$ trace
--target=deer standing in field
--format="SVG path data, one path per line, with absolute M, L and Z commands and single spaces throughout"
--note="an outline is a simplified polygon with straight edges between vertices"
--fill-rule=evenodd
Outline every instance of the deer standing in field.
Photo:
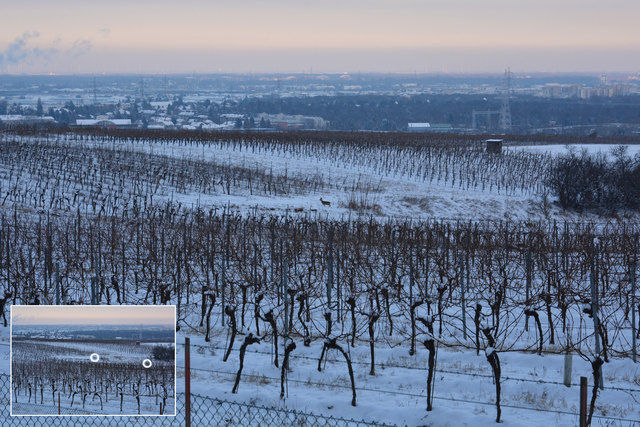
M 325 206 L 331 206 L 331 202 L 326 200 L 323 200 L 321 197 L 320 199 L 321 203 Z

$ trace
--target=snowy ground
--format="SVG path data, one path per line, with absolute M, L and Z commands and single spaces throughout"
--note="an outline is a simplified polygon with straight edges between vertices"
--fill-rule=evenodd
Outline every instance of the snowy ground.
M 215 335 L 208 344 L 199 336 L 191 336 L 192 387 L 195 393 L 259 405 L 292 408 L 327 415 L 405 425 L 466 426 L 489 425 L 495 422 L 495 387 L 490 366 L 481 347 L 480 354 L 476 355 L 475 349 L 460 347 L 462 341 L 473 347 L 473 338 L 464 339 L 451 330 L 445 330 L 437 354 L 433 411 L 426 412 L 427 351 L 421 343 L 424 337 L 421 333 L 417 338 L 417 353 L 411 357 L 405 333 L 388 336 L 385 332 L 388 324 L 381 320 L 376 330 L 375 375 L 370 375 L 370 353 L 367 341 L 356 339 L 356 346 L 350 349 L 345 338 L 339 343 L 348 351 L 353 362 L 358 404 L 352 408 L 350 382 L 346 364 L 341 354 L 334 350 L 330 351 L 328 362 L 323 363 L 321 373 L 317 369 L 323 341 L 317 339 L 307 348 L 296 338 L 297 347 L 291 354 L 291 371 L 288 375 L 288 399 L 279 399 L 281 370 L 273 365 L 273 346 L 268 341 L 248 347 L 238 394 L 231 393 L 239 363 L 238 349 L 244 337 L 237 337 L 230 360 L 226 363 L 221 360 L 229 340 L 227 330 L 216 327 Z M 574 425 L 578 424 L 580 376 L 586 376 L 591 385 L 593 381 L 590 363 L 576 355 L 572 356 L 571 388 L 563 384 L 565 355 L 552 353 L 558 349 L 546 343 L 543 355 L 539 356 L 533 351 L 499 351 L 502 368 L 502 419 L 505 426 Z M 620 418 L 640 423 L 640 366 L 629 359 L 614 358 L 603 367 L 605 389 L 599 393 L 593 425 L 629 425 L 614 419 Z M 537 339 L 535 328 L 530 327 L 529 332 L 515 333 L 518 348 L 535 347 Z M 178 351 L 178 366 L 184 366 L 184 352 Z M 510 328 L 524 330 L 524 318 Z M 559 343 L 567 338 L 556 329 L 556 339 Z M 282 364 L 283 344 L 280 342 L 279 360 Z M 346 321 L 344 328 L 347 332 L 350 326 Z M 548 328 L 543 319 L 543 330 Z M 340 331 L 343 325 L 336 326 Z
M 128 344 L 120 344 L 92 342 L 60 342 L 53 340 L 40 341 L 22 340 L 13 342 L 12 363 L 19 361 L 24 362 L 35 360 L 45 364 L 49 361 L 68 361 L 89 363 L 90 357 L 94 353 L 100 355 L 95 366 L 101 366 L 107 364 L 142 364 L 143 360 L 152 357 L 150 345 L 136 345 L 132 341 Z M 138 415 L 138 408 L 136 399 L 131 392 L 126 392 L 122 402 L 122 410 L 120 404 L 120 397 L 113 392 L 109 394 L 101 393 L 101 397 L 88 395 L 83 405 L 80 394 L 73 396 L 69 393 L 61 393 L 59 397 L 62 414 Z M 17 398 L 12 394 L 12 413 L 18 415 L 58 414 L 58 394 L 52 395 L 45 385 L 45 390 L 41 397 L 38 389 L 34 394 L 34 400 L 29 402 L 25 393 L 21 393 Z M 159 401 L 155 396 L 147 395 L 142 391 L 140 401 L 140 414 L 153 415 L 159 414 Z M 165 414 L 175 414 L 175 405 L 172 392 L 167 400 Z M 173 364 L 155 361 L 155 368 L 160 364 L 168 365 L 173 376 Z M 73 369 L 73 365 L 69 365 L 69 369 Z M 152 364 L 149 372 L 154 369 Z
M 520 146 L 506 147 L 507 150 L 523 150 L 531 152 L 542 153 L 553 155 L 560 155 L 568 153 L 570 150 L 574 150 L 578 153 L 584 150 L 591 154 L 601 153 L 610 154 L 612 149 L 616 149 L 619 145 L 603 144 L 573 144 L 569 145 L 552 144 L 548 145 L 542 145 Z M 634 156 L 640 153 L 640 144 L 624 144 L 621 146 L 626 147 L 627 155 Z
M 180 192 L 167 188 L 159 194 L 156 200 L 169 200 L 180 202 L 184 206 L 216 207 L 221 208 L 228 207 L 240 211 L 254 211 L 271 213 L 341 218 L 355 217 L 361 215 L 381 218 L 392 217 L 422 219 L 430 218 L 460 220 L 489 220 L 518 219 L 541 220 L 598 220 L 597 216 L 586 214 L 579 215 L 565 211 L 553 205 L 544 206 L 541 202 L 542 193 L 536 193 L 531 186 L 517 191 L 498 188 L 469 187 L 458 182 L 453 183 L 444 179 L 424 180 L 420 177 L 400 172 L 385 173 L 371 163 L 361 159 L 335 159 L 321 158 L 303 153 L 292 154 L 284 151 L 252 151 L 237 145 L 216 144 L 206 145 L 182 145 L 153 142 L 135 143 L 90 142 L 83 141 L 90 146 L 142 152 L 182 159 L 211 161 L 245 167 L 261 167 L 281 173 L 287 172 L 303 176 L 316 177 L 330 183 L 339 184 L 344 189 L 274 197 L 240 191 L 230 195 L 224 194 L 206 195 Z M 528 152 L 556 156 L 567 152 L 567 145 L 532 145 L 528 146 L 505 147 L 505 152 Z M 573 150 L 587 149 L 590 153 L 611 151 L 613 145 L 573 144 Z M 364 209 L 349 208 L 349 203 L 354 200 L 368 206 Z M 640 145 L 628 145 L 628 153 L 634 155 L 640 151 Z M 358 185 L 369 188 L 368 191 L 346 189 Z M 322 203 L 321 199 L 330 202 L 330 206 Z M 497 177 L 502 172 L 496 170 Z
M 299 339 L 291 358 L 287 399 L 280 400 L 280 370 L 272 364 L 272 345 L 268 342 L 249 346 L 238 394 L 230 393 L 240 360 L 238 350 L 244 336 L 238 336 L 229 361 L 222 362 L 228 329 L 217 323 L 213 327 L 212 343 L 207 343 L 198 329 L 185 328 L 178 335 L 178 343 L 184 342 L 185 335 L 191 338 L 192 392 L 201 395 L 262 405 L 291 408 L 327 415 L 405 425 L 466 426 L 491 425 L 495 420 L 495 387 L 492 381 L 492 371 L 482 351 L 477 356 L 474 349 L 449 348 L 442 344 L 438 350 L 434 410 L 426 413 L 427 352 L 418 340 L 418 354 L 409 357 L 407 343 L 390 340 L 376 346 L 376 375 L 370 375 L 368 342 L 360 341 L 350 351 L 354 366 L 358 406 L 350 406 L 351 392 L 345 363 L 336 351 L 331 351 L 321 373 L 316 370 L 322 341 L 314 341 L 309 348 L 303 347 Z M 397 174 L 382 174 L 366 165 L 355 168 L 313 157 L 293 157 L 283 153 L 253 153 L 220 145 L 208 147 L 151 144 L 135 145 L 122 144 L 114 148 L 150 152 L 179 158 L 211 160 L 215 159 L 237 165 L 261 164 L 280 171 L 289 170 L 335 182 L 369 184 L 378 190 L 363 195 L 374 208 L 359 213 L 347 207 L 350 198 L 363 194 L 332 190 L 325 193 L 295 194 L 280 197 L 256 196 L 247 193 L 206 195 L 177 192 L 170 188 L 162 189 L 160 199 L 179 201 L 185 206 L 222 207 L 228 206 L 244 212 L 255 209 L 280 214 L 300 209 L 303 215 L 342 218 L 357 216 L 463 219 L 597 219 L 563 212 L 554 206 L 546 214 L 537 195 L 524 192 L 507 194 L 493 190 L 469 189 L 436 181 L 432 183 Z M 562 385 L 564 356 L 557 354 L 536 355 L 532 352 L 499 351 L 502 364 L 502 417 L 506 426 L 577 425 L 580 375 L 592 380 L 590 364 L 577 356 L 573 357 L 572 387 Z M 603 368 L 605 387 L 598 398 L 594 425 L 611 426 L 640 425 L 640 366 L 628 359 L 615 358 Z M 567 151 L 563 144 L 506 148 L 558 155 Z M 6 374 L 9 366 L 8 328 L 0 328 L 0 358 Z M 184 391 L 184 347 L 178 346 L 178 392 Z M 589 151 L 610 150 L 610 145 L 586 145 Z M 536 342 L 534 328 L 521 339 L 526 343 Z M 640 146 L 630 146 L 629 154 L 640 153 Z M 331 202 L 330 207 L 321 203 L 320 198 Z
M 502 218 L 509 215 L 540 216 L 535 202 L 530 196 L 519 194 L 507 195 L 480 189 L 465 189 L 442 182 L 425 182 L 415 177 L 383 174 L 365 165 L 353 170 L 345 164 L 333 163 L 327 159 L 319 159 L 312 157 L 295 158 L 284 153 L 253 153 L 225 147 L 210 146 L 205 149 L 187 146 L 164 147 L 159 145 L 155 150 L 171 156 L 202 159 L 216 159 L 239 165 L 261 164 L 279 170 L 299 171 L 311 175 L 322 175 L 328 182 L 363 183 L 379 190 L 367 193 L 332 191 L 326 194 L 296 195 L 279 198 L 248 196 L 218 197 L 214 200 L 203 197 L 198 200 L 198 204 L 217 203 L 228 204 L 241 210 L 251 209 L 257 206 L 261 208 L 274 208 L 278 211 L 301 209 L 305 212 L 344 218 L 364 215 L 421 218 Z M 350 198 L 363 199 L 374 208 L 358 212 L 347 208 Z M 151 146 L 133 146 L 134 149 L 143 149 L 150 153 L 155 148 Z M 331 201 L 331 207 L 321 204 L 321 199 Z
M 229 360 L 222 361 L 228 338 L 227 328 L 221 328 L 217 320 L 211 342 L 206 344 L 201 334 L 188 333 L 191 339 L 191 385 L 193 393 L 232 401 L 300 410 L 324 415 L 381 422 L 397 425 L 473 426 L 494 424 L 495 418 L 495 387 L 492 380 L 492 372 L 482 350 L 477 356 L 474 349 L 439 347 L 435 380 L 433 411 L 426 412 L 427 351 L 417 339 L 417 354 L 409 356 L 407 342 L 393 337 L 379 337 L 376 347 L 375 375 L 370 375 L 370 354 L 367 342 L 357 340 L 355 348 L 349 348 L 345 342 L 340 342 L 349 352 L 353 362 L 357 395 L 357 407 L 351 407 L 351 390 L 346 365 L 341 355 L 335 350 L 331 350 L 321 372 L 316 371 L 322 343 L 318 340 L 306 347 L 296 338 L 297 347 L 291 355 L 287 399 L 280 399 L 280 369 L 273 365 L 273 345 L 267 341 L 248 347 L 238 394 L 231 393 L 239 362 L 239 348 L 244 336 L 238 336 Z M 577 355 L 573 355 L 572 384 L 570 389 L 563 384 L 564 356 L 557 354 L 536 355 L 532 352 L 508 352 L 499 352 L 502 368 L 502 424 L 509 426 L 576 425 L 579 406 L 579 376 L 586 376 L 592 385 L 591 365 Z M 632 425 L 640 420 L 640 366 L 629 359 L 614 359 L 603 367 L 605 389 L 599 393 L 593 426 Z M 178 334 L 178 393 L 184 390 L 184 334 Z M 8 366 L 9 353 L 7 329 L 0 331 L 0 358 L 5 359 L 3 366 Z M 16 408 L 51 413 L 56 407 L 19 404 Z M 526 343 L 536 343 L 536 333 L 533 328 L 519 339 Z M 115 414 L 119 414 L 119 402 L 114 399 L 104 406 Z M 85 411 L 99 410 L 99 402 L 88 402 Z M 125 412 L 136 413 L 135 402 L 125 403 Z M 149 408 L 154 406 L 153 398 L 146 398 Z M 280 364 L 283 356 L 280 343 Z M 627 422 L 614 419 L 635 420 Z

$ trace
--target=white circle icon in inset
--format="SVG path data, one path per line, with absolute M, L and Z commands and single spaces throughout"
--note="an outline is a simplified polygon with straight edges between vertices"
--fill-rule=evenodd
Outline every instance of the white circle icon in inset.
M 90 355 L 90 360 L 95 363 L 99 361 L 100 357 L 97 353 L 94 353 Z
M 152 366 L 152 363 L 150 359 L 144 359 L 142 363 L 143 367 L 148 369 L 149 368 Z

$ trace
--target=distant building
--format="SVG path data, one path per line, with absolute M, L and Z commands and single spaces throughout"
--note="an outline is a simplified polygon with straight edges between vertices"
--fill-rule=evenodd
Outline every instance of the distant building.
M 131 119 L 77 119 L 74 127 L 89 128 L 123 129 L 136 128 L 137 124 L 132 123 Z
M 489 153 L 500 154 L 502 150 L 503 140 L 501 139 L 488 139 L 485 141 L 486 145 L 486 151 Z
M 315 130 L 321 130 L 329 128 L 330 123 L 321 117 L 315 116 L 289 115 L 281 114 L 273 114 L 261 113 L 253 120 L 257 123 L 260 123 L 261 121 L 270 122 L 272 127 L 277 130 Z
M 421 122 L 419 123 L 408 123 L 408 131 L 411 132 L 425 132 L 430 131 L 431 126 L 430 123 L 426 122 Z
M 453 130 L 453 128 L 451 124 L 431 124 L 430 128 L 432 132 L 448 132 Z
M 628 96 L 631 94 L 631 84 L 601 84 L 597 86 L 590 87 L 575 85 L 548 83 L 542 87 L 538 95 L 545 98 L 560 99 L 573 98 L 588 99 L 592 97 L 605 97 Z
M 224 113 L 226 114 L 220 114 L 220 117 L 224 119 L 232 120 L 243 119 L 245 116 L 242 114 L 228 113 Z
M 27 126 L 44 126 L 51 125 L 56 123 L 54 118 L 49 116 L 35 116 L 13 115 L 0 115 L 0 123 L 5 129 L 9 129 Z
M 408 123 L 407 127 L 409 132 L 413 133 L 432 132 L 436 133 L 449 132 L 453 130 L 452 125 L 450 124 L 433 124 L 426 122 L 420 123 Z
M 304 129 L 304 123 L 300 121 L 294 121 L 290 120 L 286 121 L 287 120 L 281 120 L 283 121 L 278 121 L 272 122 L 273 127 L 278 130 L 282 131 L 286 131 L 299 130 Z

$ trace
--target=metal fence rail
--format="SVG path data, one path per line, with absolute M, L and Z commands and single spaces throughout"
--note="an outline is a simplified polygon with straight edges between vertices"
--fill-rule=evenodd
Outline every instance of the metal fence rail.
M 191 417 L 193 426 L 278 426 L 323 427 L 343 426 L 354 427 L 383 426 L 389 425 L 320 415 L 292 410 L 240 403 L 192 394 L 191 399 Z M 69 426 L 132 426 L 136 427 L 152 426 L 157 427 L 185 425 L 185 393 L 177 393 L 176 410 L 176 416 L 60 416 L 56 415 L 30 416 L 10 416 L 10 376 L 5 374 L 0 374 L 0 426 L 64 427 Z

